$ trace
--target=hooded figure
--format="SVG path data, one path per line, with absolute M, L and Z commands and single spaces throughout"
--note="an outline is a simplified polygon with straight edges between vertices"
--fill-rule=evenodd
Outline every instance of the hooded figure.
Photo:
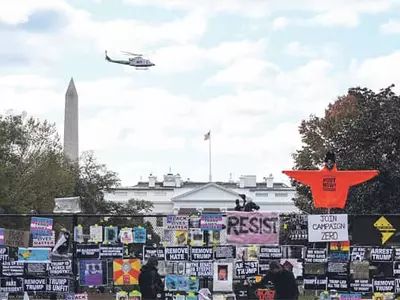
M 157 269 L 158 261 L 157 257 L 153 256 L 148 259 L 146 264 L 141 268 L 141 272 L 139 276 L 139 285 L 143 300 L 152 300 L 161 298 L 161 295 L 163 291 L 163 285 L 160 274 L 159 274 Z

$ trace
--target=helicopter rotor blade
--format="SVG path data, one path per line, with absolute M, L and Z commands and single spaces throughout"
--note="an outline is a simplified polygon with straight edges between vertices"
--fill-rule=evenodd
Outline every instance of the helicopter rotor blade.
M 127 55 L 136 56 L 140 57 L 144 55 L 141 54 L 137 54 L 130 52 L 124 51 L 120 51 L 124 54 Z

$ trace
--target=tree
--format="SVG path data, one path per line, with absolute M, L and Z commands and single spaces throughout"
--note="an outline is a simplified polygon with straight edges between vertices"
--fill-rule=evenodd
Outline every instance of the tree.
M 29 213 L 33 211 L 40 213 L 47 213 L 52 212 L 54 205 L 54 198 L 71 195 L 75 185 L 75 175 L 73 169 L 69 167 L 68 163 L 63 154 L 62 149 L 55 125 L 29 117 L 25 113 L 16 115 L 9 113 L 0 117 L 0 209 L 2 213 Z
M 302 148 L 292 155 L 295 161 L 294 169 L 318 169 L 322 167 L 325 154 L 329 150 L 333 150 L 336 154 L 338 168 L 342 170 L 376 169 L 381 172 L 375 179 L 351 188 L 345 210 L 349 213 L 359 214 L 378 213 L 400 213 L 399 203 L 400 191 L 400 97 L 393 92 L 393 85 L 374 93 L 371 89 L 357 87 L 349 89 L 348 94 L 339 98 L 327 108 L 323 117 L 311 115 L 308 120 L 303 120 L 299 128 L 303 144 Z M 313 205 L 310 189 L 297 182 L 293 182 L 298 195 L 295 199 L 295 205 L 305 212 L 318 212 Z
M 151 202 L 142 200 L 132 199 L 126 202 L 105 201 L 104 196 L 104 191 L 110 191 L 113 187 L 120 186 L 120 181 L 116 172 L 111 171 L 103 164 L 99 164 L 94 156 L 93 152 L 89 151 L 82 154 L 79 169 L 79 176 L 76 187 L 76 195 L 80 196 L 83 214 L 93 214 L 93 217 L 80 218 L 80 223 L 85 226 L 100 224 L 104 226 L 112 225 L 118 227 L 130 227 L 141 226 L 145 227 L 152 237 L 150 243 L 159 243 L 160 237 L 154 231 L 152 225 L 140 215 L 151 212 L 153 205 Z M 133 217 L 119 217 L 119 215 L 130 215 Z M 114 215 L 108 218 L 101 215 Z

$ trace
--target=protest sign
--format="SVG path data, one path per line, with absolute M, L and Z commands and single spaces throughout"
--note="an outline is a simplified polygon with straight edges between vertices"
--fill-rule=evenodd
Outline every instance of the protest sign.
M 279 222 L 277 213 L 263 212 L 245 212 L 236 211 L 227 213 L 227 227 L 226 234 L 228 243 L 239 244 L 256 244 L 271 245 L 279 243 Z
M 4 244 L 11 247 L 28 247 L 29 245 L 30 233 L 29 231 L 25 231 L 15 230 L 6 229 L 4 235 Z
M 221 214 L 202 214 L 200 218 L 200 226 L 201 230 L 207 230 L 214 231 L 218 231 L 223 229 L 223 215 Z
M 180 246 L 178 247 L 166 247 L 165 250 L 165 260 L 168 261 L 185 261 L 189 260 L 189 248 L 186 246 Z
M 167 224 L 166 229 L 171 230 L 188 230 L 189 224 L 189 217 L 185 215 L 168 215 L 166 221 Z
M 349 241 L 348 230 L 348 218 L 347 214 L 331 214 L 329 215 L 308 215 L 308 234 L 309 242 L 320 242 L 343 241 Z

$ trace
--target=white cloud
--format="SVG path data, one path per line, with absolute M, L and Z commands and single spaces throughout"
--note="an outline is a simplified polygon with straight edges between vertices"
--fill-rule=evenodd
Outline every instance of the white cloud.
M 394 20 L 389 20 L 389 21 L 385 23 L 380 26 L 381 32 L 385 34 L 396 34 L 400 33 L 400 21 Z
M 290 43 L 286 46 L 285 51 L 286 53 L 292 56 L 305 57 L 312 57 L 316 55 L 316 54 L 315 50 L 311 48 L 312 47 L 306 45 L 302 45 L 299 41 L 295 41 Z
M 378 57 L 367 59 L 364 61 L 358 63 L 354 63 L 352 67 L 355 76 L 359 83 L 364 85 L 370 88 L 375 90 L 386 87 L 392 84 L 396 85 L 395 91 L 396 90 L 400 93 L 400 78 L 398 74 L 398 71 L 400 67 L 400 51 L 397 51 L 390 54 Z
M 278 30 L 286 28 L 289 24 L 289 20 L 287 18 L 283 17 L 277 17 L 279 18 L 275 18 L 272 23 L 272 27 L 274 30 Z
M 254 58 L 246 58 L 242 59 L 239 59 L 235 61 L 227 68 L 217 73 L 206 81 L 206 85 L 225 84 L 238 84 L 259 85 L 265 83 L 265 76 L 267 75 L 276 73 L 280 68 L 273 64 L 260 59 Z

